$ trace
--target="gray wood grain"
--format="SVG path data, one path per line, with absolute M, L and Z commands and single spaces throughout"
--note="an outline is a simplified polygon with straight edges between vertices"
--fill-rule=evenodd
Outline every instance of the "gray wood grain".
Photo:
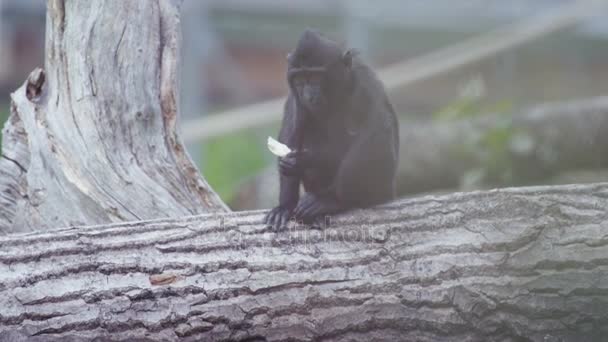
M 218 214 L 82 228 L 0 237 L 0 341 L 17 335 L 32 341 L 81 341 L 95 338 L 105 341 L 172 341 L 180 337 L 185 341 L 460 341 L 601 341 L 608 332 L 608 183 L 601 184 L 507 189 L 415 198 L 336 216 L 331 226 L 319 231 L 297 226 L 274 234 L 260 224 L 264 211 Z M 164 286 L 157 279 L 169 279 Z
M 162 0 L 146 1 L 101 0 L 85 1 L 68 1 L 54 0 L 48 2 L 45 70 L 35 70 L 23 86 L 12 94 L 12 114 L 4 129 L 3 153 L 0 165 L 0 233 L 40 230 L 62 226 L 104 223 L 188 215 L 227 210 L 227 208 L 199 174 L 176 133 L 179 87 L 177 72 L 180 44 L 179 1 Z

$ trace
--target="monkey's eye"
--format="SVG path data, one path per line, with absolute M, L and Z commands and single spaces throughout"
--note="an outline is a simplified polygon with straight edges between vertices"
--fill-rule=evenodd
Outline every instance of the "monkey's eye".
M 296 85 L 315 84 L 319 84 L 320 83 L 322 79 L 322 75 L 318 73 L 308 73 L 304 74 L 301 74 L 295 77 L 294 78 L 293 83 L 294 81 Z

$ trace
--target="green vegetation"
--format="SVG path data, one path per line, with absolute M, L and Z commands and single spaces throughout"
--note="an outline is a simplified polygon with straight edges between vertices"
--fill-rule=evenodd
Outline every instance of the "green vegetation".
M 516 173 L 513 168 L 512 151 L 514 144 L 520 145 L 527 136 L 514 127 L 510 113 L 512 112 L 512 104 L 508 101 L 502 101 L 491 103 L 484 103 L 482 100 L 484 92 L 482 88 L 476 95 L 465 94 L 432 115 L 434 120 L 445 121 L 477 118 L 489 114 L 494 115 L 491 126 L 467 137 L 463 137 L 464 141 L 461 145 L 454 146 L 454 154 L 458 155 L 458 159 L 471 161 L 471 169 L 461 177 L 461 188 L 477 188 L 489 184 L 513 184 L 516 180 Z
M 266 129 L 253 130 L 233 133 L 217 138 L 206 141 L 203 146 L 202 155 L 203 164 L 200 168 L 205 178 L 216 192 L 218 193 L 224 202 L 230 203 L 238 189 L 238 186 L 243 180 L 256 174 L 267 166 L 274 158 L 266 148 L 266 140 L 268 135 L 276 135 L 276 128 L 264 128 Z

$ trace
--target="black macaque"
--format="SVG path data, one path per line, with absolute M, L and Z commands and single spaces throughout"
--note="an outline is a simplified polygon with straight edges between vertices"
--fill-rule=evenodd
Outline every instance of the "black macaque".
M 278 140 L 291 148 L 292 152 L 279 160 L 280 184 L 279 205 L 270 211 L 265 218 L 265 223 L 277 229 L 284 227 L 290 219 L 309 224 L 320 224 L 327 216 L 352 208 L 367 207 L 393 199 L 395 195 L 395 179 L 398 160 L 399 138 L 397 117 L 382 84 L 373 71 L 351 50 L 344 50 L 338 45 L 315 31 L 307 30 L 302 35 L 295 50 L 288 55 L 287 79 L 290 91 L 285 105 L 283 121 Z M 306 192 L 300 199 L 299 195 L 301 182 Z

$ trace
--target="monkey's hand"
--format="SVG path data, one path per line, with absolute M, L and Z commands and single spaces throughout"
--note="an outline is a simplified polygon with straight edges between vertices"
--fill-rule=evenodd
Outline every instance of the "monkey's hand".
M 303 150 L 301 151 L 293 151 L 287 154 L 286 156 L 279 159 L 279 170 L 282 175 L 290 177 L 301 176 L 304 170 L 307 166 L 312 156 L 309 150 Z
M 286 226 L 290 219 L 292 218 L 293 208 L 289 208 L 279 205 L 273 209 L 265 216 L 264 221 L 266 225 L 272 227 L 276 231 Z

